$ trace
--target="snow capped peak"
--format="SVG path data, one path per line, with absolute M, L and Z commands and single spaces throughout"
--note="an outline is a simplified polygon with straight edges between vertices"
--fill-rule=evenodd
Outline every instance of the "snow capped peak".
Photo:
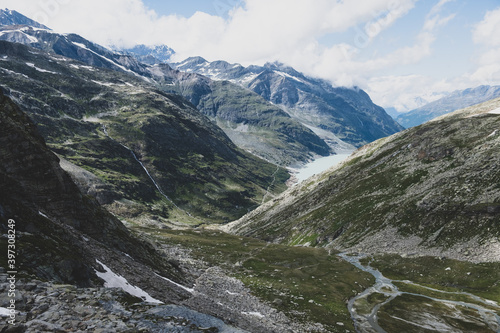
M 49 30 L 51 29 L 33 20 L 14 10 L 10 10 L 8 8 L 4 9 L 0 9 L 0 26 L 24 25 L 37 28 Z

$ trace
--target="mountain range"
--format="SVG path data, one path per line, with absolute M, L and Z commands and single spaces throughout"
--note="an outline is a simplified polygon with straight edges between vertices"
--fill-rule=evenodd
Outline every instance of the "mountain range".
M 484 102 L 495 98 L 500 97 L 500 86 L 491 86 L 484 85 L 474 88 L 470 88 L 462 90 L 457 90 L 435 101 L 426 104 L 416 109 L 410 111 L 406 113 L 397 115 L 395 119 L 406 128 L 416 126 L 432 119 L 453 111 Z
M 203 113 L 219 125 L 234 142 L 242 148 L 280 165 L 289 165 L 305 162 L 317 156 L 325 156 L 336 151 L 353 150 L 352 143 L 356 146 L 395 132 L 401 129 L 381 108 L 375 106 L 364 92 L 355 89 L 333 88 L 327 82 L 306 77 L 290 68 L 250 67 L 239 74 L 239 84 L 232 82 L 221 84 L 219 78 L 230 75 L 231 71 L 217 75 L 217 81 L 198 75 L 191 75 L 173 71 L 165 64 L 148 65 L 139 61 L 145 57 L 156 57 L 154 63 L 170 57 L 173 51 L 166 46 L 150 48 L 142 45 L 119 53 L 91 42 L 75 34 L 59 34 L 49 30 L 24 25 L 0 27 L 0 39 L 20 43 L 81 61 L 89 65 L 106 68 L 129 73 L 148 81 L 164 91 L 183 95 L 195 105 Z M 272 86 L 279 90 L 287 89 L 291 94 L 304 96 L 295 105 L 279 102 L 276 91 L 271 95 L 259 92 L 259 86 Z M 303 84 L 297 85 L 297 80 L 275 81 L 284 76 L 287 70 L 302 77 Z M 250 71 L 263 74 L 256 78 L 251 87 L 245 87 L 240 84 L 249 76 Z M 221 68 L 236 67 L 223 62 L 215 62 L 210 66 Z M 245 108 L 241 107 L 241 98 L 245 99 Z M 194 61 L 184 62 L 184 68 Z M 257 93 L 263 96 L 258 98 Z
M 258 94 L 275 105 L 279 106 L 292 117 L 311 129 L 337 151 L 349 149 L 349 145 L 357 147 L 377 139 L 400 131 L 402 127 L 398 124 L 386 113 L 384 109 L 375 105 L 363 90 L 356 88 L 334 87 L 328 82 L 320 79 L 308 77 L 288 66 L 278 63 L 268 63 L 263 66 L 252 66 L 244 67 L 238 64 L 231 64 L 224 61 L 209 62 L 200 57 L 193 57 L 179 63 L 172 64 L 173 67 L 185 72 L 202 74 L 215 80 L 226 80 L 237 84 Z

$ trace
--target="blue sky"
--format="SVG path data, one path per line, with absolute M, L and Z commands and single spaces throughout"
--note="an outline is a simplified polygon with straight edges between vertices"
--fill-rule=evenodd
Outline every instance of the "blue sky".
M 356 85 L 366 90 L 377 104 L 406 111 L 417 106 L 416 97 L 431 101 L 450 91 L 486 84 L 500 84 L 500 32 L 500 1 L 496 0 L 294 0 L 108 0 L 2 0 L 4 7 L 17 10 L 60 32 L 74 32 L 101 44 L 131 46 L 135 44 L 166 44 L 175 50 L 179 61 L 190 56 L 200 55 L 209 60 L 221 59 L 246 65 L 263 64 L 268 61 L 282 61 L 309 75 L 327 79 L 334 85 L 352 86 Z

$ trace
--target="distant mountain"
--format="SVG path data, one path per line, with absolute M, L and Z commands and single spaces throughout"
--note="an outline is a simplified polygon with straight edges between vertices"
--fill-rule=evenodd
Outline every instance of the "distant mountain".
M 224 61 L 209 62 L 200 57 L 193 57 L 179 63 L 172 64 L 172 66 L 182 71 L 202 74 L 215 80 L 228 80 L 253 91 L 269 101 L 285 110 L 292 118 L 296 119 L 313 130 L 322 138 L 329 141 L 337 139 L 339 147 L 344 142 L 358 147 L 374 140 L 400 131 L 402 127 L 393 120 L 382 108 L 375 105 L 364 91 L 356 88 L 351 89 L 339 87 L 335 88 L 329 83 L 323 80 L 308 77 L 290 67 L 277 63 L 269 63 L 263 66 L 254 66 L 244 67 L 238 64 L 231 64 Z M 329 132 L 329 137 L 324 135 Z
M 411 254 L 442 256 L 475 261 L 498 261 L 498 251 L 500 243 L 500 171 L 498 160 L 500 153 L 500 98 L 498 98 L 445 116 L 372 143 L 358 150 L 342 164 L 295 187 L 228 226 L 228 230 L 234 233 L 292 245 L 328 246 L 338 249 L 363 253 L 392 252 Z
M 175 54 L 175 51 L 169 47 L 165 45 L 147 46 L 143 44 L 134 46 L 133 48 L 118 48 L 117 50 L 123 53 L 135 56 L 138 60 L 146 64 L 151 65 L 166 63 L 170 62 L 172 54 Z
M 454 111 L 463 108 L 484 102 L 500 96 L 500 86 L 488 86 L 484 85 L 478 87 L 455 91 L 448 95 L 440 99 L 422 106 L 407 113 L 401 114 L 395 119 L 402 125 L 407 128 L 419 125 L 434 118 Z
M 318 155 L 327 157 L 331 152 L 330 147 L 311 130 L 279 108 L 255 93 L 234 83 L 226 81 L 215 81 L 199 74 L 180 72 L 164 64 L 150 67 L 151 75 L 163 91 L 180 94 L 186 98 L 204 114 L 225 131 L 228 136 L 240 147 L 268 160 L 281 165 L 288 165 L 305 162 Z
M 0 25 L 9 26 L 21 25 L 25 25 L 46 30 L 50 30 L 49 28 L 25 16 L 14 10 L 4 9 L 0 9 Z
M 397 111 L 397 109 L 393 107 L 386 107 L 384 108 L 386 112 L 386 113 L 392 117 L 394 119 L 396 119 L 401 113 Z

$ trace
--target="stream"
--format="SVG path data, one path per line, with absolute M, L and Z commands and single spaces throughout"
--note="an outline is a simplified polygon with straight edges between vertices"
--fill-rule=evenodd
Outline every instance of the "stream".
M 342 253 L 338 256 L 365 272 L 370 273 L 375 279 L 375 284 L 360 293 L 348 301 L 348 309 L 355 326 L 356 332 L 365 332 L 388 333 L 378 323 L 379 310 L 385 305 L 392 301 L 397 297 L 403 295 L 422 297 L 435 302 L 442 304 L 456 312 L 454 319 L 462 320 L 464 322 L 469 322 L 470 318 L 466 316 L 460 318 L 460 311 L 456 311 L 457 307 L 463 307 L 469 310 L 476 311 L 485 327 L 493 332 L 500 333 L 500 306 L 496 303 L 466 292 L 450 292 L 423 286 L 407 280 L 392 280 L 384 276 L 380 271 L 369 266 L 360 263 L 360 259 L 364 258 L 367 255 L 349 255 Z M 439 313 L 427 315 L 428 313 L 421 314 L 419 310 L 416 315 L 406 319 L 392 316 L 393 321 L 403 322 L 412 326 L 417 329 L 435 330 L 437 332 L 461 332 L 454 326 L 450 325 L 444 320 L 439 320 Z M 371 308 L 369 313 L 360 313 L 356 305 L 365 298 L 374 293 L 382 294 L 386 299 L 377 303 Z M 439 292 L 443 295 L 443 299 L 439 298 L 435 298 L 427 295 L 400 291 L 393 282 L 403 283 L 435 292 Z M 482 306 L 477 304 L 460 301 L 447 300 L 445 295 L 459 295 L 466 296 L 479 303 L 485 304 Z M 420 308 L 424 309 L 426 304 L 420 304 Z M 495 307 L 498 310 L 490 310 Z M 417 318 L 423 321 L 415 320 Z
M 192 217 L 192 215 L 188 212 L 182 209 L 175 204 L 164 192 L 156 181 L 152 176 L 141 160 L 140 161 L 134 152 L 134 151 L 127 146 L 117 141 L 113 138 L 111 137 L 107 131 L 106 125 L 103 124 L 103 131 L 106 136 L 112 140 L 116 142 L 126 149 L 131 153 L 133 157 L 140 165 L 154 185 L 160 194 L 166 199 L 176 208 L 183 212 L 189 216 Z

